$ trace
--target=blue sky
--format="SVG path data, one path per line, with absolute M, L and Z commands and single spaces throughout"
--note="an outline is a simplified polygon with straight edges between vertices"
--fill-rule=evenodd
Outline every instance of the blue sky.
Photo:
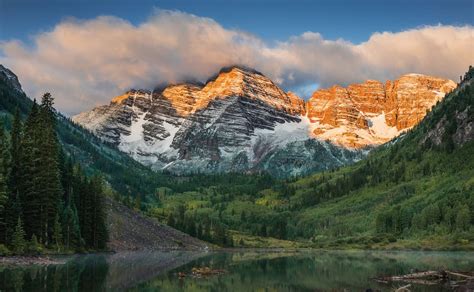
M 10 0 L 0 0 L 0 40 L 17 39 L 28 41 L 28 37 L 42 31 L 49 30 L 66 17 L 75 17 L 81 19 L 90 19 L 102 15 L 113 15 L 130 21 L 135 24 L 145 21 L 150 15 L 154 7 L 165 9 L 178 10 L 204 17 L 211 17 L 226 28 L 243 30 L 254 34 L 268 42 L 284 40 L 291 36 L 300 34 L 307 31 L 319 32 L 327 39 L 334 40 L 340 38 L 356 43 L 364 41 L 375 31 L 389 31 L 396 32 L 424 25 L 456 25 L 473 24 L 473 0 L 448 0 L 356 1 L 326 1 L 238 0 L 216 1 L 178 0 L 172 1 L 128 0 Z

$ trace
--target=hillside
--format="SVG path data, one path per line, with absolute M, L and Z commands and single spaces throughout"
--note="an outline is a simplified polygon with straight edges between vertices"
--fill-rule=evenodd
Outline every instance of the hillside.
M 267 178 L 242 179 L 229 177 L 227 181 L 221 180 L 191 192 L 179 192 L 164 189 L 160 206 L 151 207 L 150 213 L 165 221 L 167 215 L 204 224 L 207 220 L 221 222 L 230 229 L 237 230 L 239 234 L 303 241 L 317 247 L 403 248 L 426 249 L 474 249 L 472 231 L 474 215 L 474 156 L 473 125 L 474 95 L 472 87 L 474 73 L 471 67 L 462 84 L 435 107 L 420 124 L 398 139 L 374 151 L 364 160 L 352 166 L 313 175 L 305 178 L 282 181 L 272 181 Z M 184 216 L 175 210 L 186 209 Z M 240 245 L 255 245 L 243 240 Z M 177 228 L 187 230 L 182 225 L 176 224 Z
M 107 203 L 108 216 L 107 221 L 109 233 L 109 238 L 108 247 L 112 250 L 116 251 L 133 250 L 166 250 L 175 249 L 198 250 L 208 250 L 210 246 L 206 243 L 196 239 L 184 233 L 160 223 L 155 220 L 145 216 L 134 210 L 126 207 L 112 199 L 108 198 Z
M 351 167 L 341 169 L 335 172 L 315 175 L 290 184 L 297 189 L 295 197 L 296 202 L 305 206 L 304 211 L 292 219 L 299 232 L 298 236 L 309 237 L 319 245 L 346 244 L 379 245 L 381 240 L 384 245 L 396 247 L 425 248 L 473 248 L 472 230 L 474 215 L 474 132 L 474 98 L 473 83 L 474 71 L 471 67 L 462 84 L 435 107 L 419 125 L 397 140 L 371 153 L 367 159 Z
M 104 144 L 92 134 L 71 122 L 60 114 L 56 112 L 58 137 L 65 154 L 81 165 L 90 174 L 103 174 L 114 190 L 108 190 L 109 195 L 114 195 L 117 200 L 127 198 L 130 193 L 136 194 L 137 197 L 153 194 L 155 186 L 162 181 L 172 181 L 167 176 L 156 174 L 119 151 L 112 146 Z M 146 217 L 136 210 L 129 208 L 109 197 L 106 197 L 107 222 L 109 234 L 108 248 L 116 251 L 133 250 L 179 249 L 198 250 L 209 249 L 207 244 L 181 232 Z M 18 80 L 14 73 L 3 67 L 0 67 L 0 110 L 3 121 L 10 129 L 12 117 L 17 109 L 23 118 L 29 114 L 33 102 L 24 93 Z M 81 186 L 74 184 L 75 189 L 74 193 L 78 195 L 85 186 Z M 77 175 L 77 171 L 71 171 L 71 175 Z M 95 204 L 93 208 L 99 208 Z
M 64 150 L 85 168 L 89 173 L 100 172 L 106 176 L 108 182 L 118 191 L 123 194 L 148 194 L 153 193 L 156 185 L 161 181 L 167 180 L 138 163 L 112 145 L 108 145 L 100 140 L 87 130 L 73 123 L 67 118 L 57 113 L 58 121 L 57 126 L 57 130 L 59 138 Z M 9 128 L 14 113 L 18 109 L 22 117 L 26 117 L 30 110 L 33 102 L 22 90 L 18 79 L 14 73 L 0 65 L 0 114 L 3 118 L 4 124 Z

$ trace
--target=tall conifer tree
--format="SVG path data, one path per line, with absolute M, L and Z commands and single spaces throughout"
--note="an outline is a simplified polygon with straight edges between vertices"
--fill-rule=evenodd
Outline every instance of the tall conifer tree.
M 20 186 L 20 182 L 22 181 L 21 170 L 23 164 L 21 155 L 22 133 L 22 124 L 19 109 L 17 108 L 15 112 L 12 124 L 9 155 L 10 159 L 10 166 L 8 178 L 8 197 L 6 205 L 5 217 L 6 225 L 6 233 L 4 237 L 4 242 L 9 243 L 15 227 L 16 226 L 18 217 L 23 218 L 23 214 L 21 205 Z
M 7 210 L 7 206 L 9 193 L 7 183 L 8 171 L 9 163 L 8 142 L 7 137 L 4 131 L 3 124 L 0 123 L 0 243 L 7 243 L 7 215 L 6 217 Z
M 17 183 L 21 207 L 23 212 L 25 231 L 28 239 L 35 233 L 41 242 L 45 242 L 43 227 L 44 214 L 43 216 L 44 206 L 40 196 L 39 171 L 39 167 L 42 162 L 39 158 L 39 143 L 42 126 L 39 123 L 39 109 L 35 99 L 29 115 L 25 123 L 23 136 L 21 140 L 21 166 L 19 170 L 20 179 Z
M 11 132 L 10 154 L 11 158 L 11 172 L 9 178 L 9 186 L 11 191 L 16 194 L 19 193 L 18 187 L 20 183 L 21 179 L 21 164 L 22 166 L 21 152 L 22 125 L 19 109 L 17 108 L 14 115 Z
M 56 133 L 56 120 L 53 105 L 54 100 L 50 93 L 45 93 L 42 98 L 38 117 L 41 128 L 40 127 L 39 153 L 38 160 L 40 161 L 38 175 L 38 189 L 42 207 L 42 218 L 41 218 L 43 234 L 43 242 L 50 243 L 54 233 L 55 220 L 56 216 L 60 210 L 58 210 L 60 200 L 62 192 L 60 171 L 59 166 L 59 144 Z

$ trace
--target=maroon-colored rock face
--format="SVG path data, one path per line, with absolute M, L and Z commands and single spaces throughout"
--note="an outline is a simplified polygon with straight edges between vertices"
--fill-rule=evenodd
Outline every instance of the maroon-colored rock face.
M 428 110 L 447 94 L 456 87 L 455 83 L 449 80 L 416 74 L 407 74 L 394 81 L 388 81 L 384 84 L 378 81 L 369 80 L 363 83 L 350 85 L 346 88 L 335 86 L 328 89 L 316 90 L 307 103 L 306 109 L 313 128 L 312 132 L 315 137 L 326 139 L 346 147 L 357 148 L 381 144 L 393 138 L 401 132 L 411 128 L 422 120 Z
M 434 104 L 457 85 L 452 81 L 415 74 L 405 75 L 393 82 L 389 81 L 385 83 L 369 80 L 363 83 L 350 85 L 346 88 L 339 86 L 319 90 L 306 102 L 291 92 L 286 93 L 267 77 L 253 70 L 235 67 L 219 73 L 215 78 L 203 85 L 189 84 L 170 85 L 161 90 L 131 90 L 113 99 L 109 105 L 99 107 L 73 117 L 74 121 L 88 128 L 104 140 L 113 143 L 139 161 L 156 169 L 165 169 L 177 172 L 188 170 L 197 172 L 209 170 L 229 171 L 266 170 L 273 167 L 291 170 L 299 167 L 303 169 L 324 169 L 357 160 L 361 151 L 354 151 L 360 148 L 379 145 L 395 137 L 401 132 L 417 124 Z M 352 149 L 340 152 L 341 147 L 336 147 L 330 143 Z M 316 154 L 328 157 L 314 159 Z

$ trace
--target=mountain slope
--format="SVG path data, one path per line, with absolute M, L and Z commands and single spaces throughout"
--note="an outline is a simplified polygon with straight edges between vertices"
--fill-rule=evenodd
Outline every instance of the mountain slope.
M 169 216 L 180 217 L 178 210 L 184 210 L 185 219 L 201 224 L 207 220 L 215 220 L 233 231 L 235 241 L 244 246 L 262 246 L 263 241 L 255 240 L 256 236 L 302 241 L 304 246 L 327 247 L 442 249 L 474 249 L 474 159 L 474 92 L 472 88 L 474 73 L 472 69 L 466 75 L 466 80 L 453 92 L 447 95 L 419 124 L 399 138 L 374 150 L 364 159 L 356 164 L 298 179 L 274 180 L 267 178 L 237 177 L 227 174 L 227 180 L 209 180 L 194 191 L 181 191 L 176 188 L 169 189 L 161 199 L 160 204 L 152 207 L 150 213 L 164 221 Z
M 370 247 L 384 246 L 418 248 L 473 248 L 474 204 L 474 108 L 474 94 L 473 85 L 474 71 L 471 67 L 464 80 L 456 90 L 448 95 L 424 118 L 422 122 L 398 140 L 371 153 L 367 158 L 353 166 L 341 169 L 331 174 L 318 174 L 290 184 L 297 189 L 296 194 L 292 201 L 303 205 L 302 210 L 292 221 L 299 231 L 299 236 L 312 238 L 315 243 L 322 246 L 330 245 L 355 244 Z
M 154 219 L 145 216 L 107 197 L 108 212 L 108 216 L 107 220 L 109 233 L 109 238 L 108 247 L 114 251 L 133 250 L 156 250 L 165 249 L 208 250 L 210 245 L 177 230 L 158 222 Z
M 420 75 L 406 76 L 385 87 L 374 81 L 359 85 L 351 85 L 348 90 L 336 87 L 327 91 L 321 90 L 316 92 L 307 104 L 293 93 L 285 93 L 269 79 L 255 70 L 235 66 L 223 69 L 204 84 L 178 84 L 151 91 L 143 90 L 132 90 L 113 99 L 111 103 L 73 117 L 74 121 L 88 128 L 104 140 L 113 144 L 136 160 L 157 170 L 166 170 L 176 174 L 203 172 L 207 173 L 226 172 L 266 171 L 281 177 L 311 173 L 352 163 L 361 159 L 366 154 L 361 148 L 382 144 L 417 123 L 432 105 L 455 86 L 452 81 Z M 407 109 L 416 110 L 415 120 L 408 123 L 403 121 L 408 116 L 414 116 Z M 382 104 L 379 100 L 379 94 L 381 99 L 388 100 Z
M 112 146 L 105 144 L 89 132 L 77 126 L 57 112 L 58 121 L 57 126 L 58 136 L 65 152 L 72 157 L 90 172 L 99 172 L 103 174 L 115 190 L 119 191 L 122 195 L 131 193 L 138 197 L 153 194 L 157 185 L 171 185 L 173 180 L 168 176 L 156 174 Z M 106 198 L 107 208 L 107 222 L 109 233 L 108 247 L 114 251 L 133 250 L 181 249 L 194 250 L 208 250 L 208 244 L 147 217 L 136 211 L 110 198 Z M 27 115 L 33 103 L 23 92 L 17 78 L 14 73 L 0 65 L 0 112 L 7 123 L 17 108 L 23 116 Z
M 67 118 L 58 113 L 57 114 L 58 119 L 57 128 L 59 140 L 67 154 L 72 156 L 78 162 L 90 173 L 98 171 L 105 175 L 108 182 L 118 191 L 123 194 L 149 194 L 153 192 L 157 184 L 168 179 L 155 173 L 132 159 L 128 155 L 118 150 L 115 146 L 105 144 L 99 139 L 87 130 L 73 123 Z M 12 116 L 18 108 L 21 117 L 26 117 L 33 103 L 22 90 L 18 79 L 14 73 L 0 65 L 0 113 L 8 127 Z

